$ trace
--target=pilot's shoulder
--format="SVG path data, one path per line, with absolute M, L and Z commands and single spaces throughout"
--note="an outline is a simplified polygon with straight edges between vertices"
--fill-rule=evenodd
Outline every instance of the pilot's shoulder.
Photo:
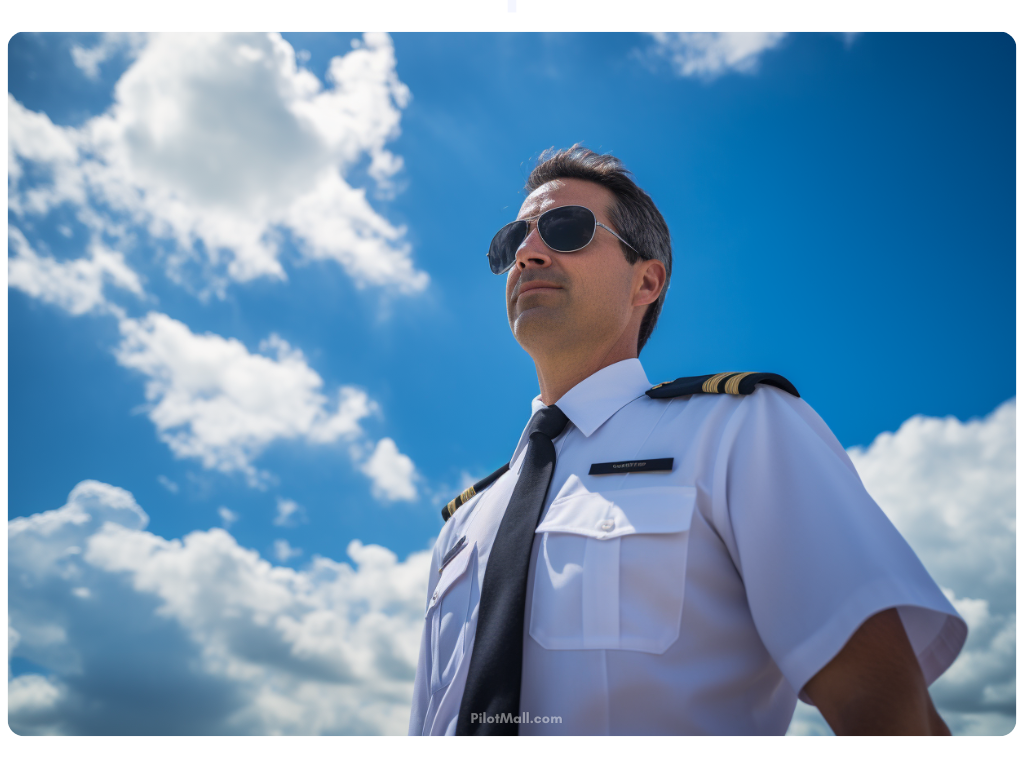
M 646 391 L 646 395 L 655 399 L 662 399 L 699 394 L 716 394 L 749 395 L 753 393 L 757 385 L 769 385 L 782 390 L 796 397 L 801 397 L 794 385 L 784 377 L 775 373 L 761 372 L 726 372 L 715 374 L 677 378 L 675 380 L 663 382 Z
M 490 485 L 509 469 L 509 464 L 507 463 L 496 471 L 469 487 L 443 507 L 441 511 L 442 519 L 447 523 L 461 506 L 470 499 Z

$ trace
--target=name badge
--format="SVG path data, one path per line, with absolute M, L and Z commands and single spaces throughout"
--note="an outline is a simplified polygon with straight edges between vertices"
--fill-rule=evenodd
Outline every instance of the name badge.
M 674 458 L 660 458 L 656 459 L 601 463 L 592 464 L 589 473 L 591 475 L 601 475 L 640 472 L 648 472 L 671 471 L 673 467 Z

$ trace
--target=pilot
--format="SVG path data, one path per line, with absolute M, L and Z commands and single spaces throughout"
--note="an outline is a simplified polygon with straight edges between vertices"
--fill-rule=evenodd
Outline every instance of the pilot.
M 836 734 L 949 734 L 927 691 L 957 656 L 966 639 L 966 625 L 863 485 L 845 450 L 791 382 L 776 373 L 738 371 L 684 377 L 652 387 L 637 357 L 656 325 L 672 270 L 670 235 L 662 215 L 617 158 L 577 146 L 543 155 L 530 175 L 519 217 L 495 234 L 487 257 L 494 274 L 505 274 L 509 328 L 535 363 L 540 393 L 531 403 L 531 417 L 508 464 L 452 500 L 434 548 L 410 723 L 410 735 L 785 734 L 799 699 L 816 706 Z

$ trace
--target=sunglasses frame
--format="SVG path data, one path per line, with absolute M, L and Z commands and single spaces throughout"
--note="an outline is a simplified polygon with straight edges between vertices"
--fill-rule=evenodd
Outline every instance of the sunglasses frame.
M 582 250 L 591 244 L 599 227 L 603 228 L 622 243 L 639 255 L 639 251 L 621 237 L 614 231 L 599 221 L 593 211 L 585 206 L 579 205 L 565 205 L 552 208 L 536 216 L 525 219 L 518 219 L 502 227 L 495 236 L 507 227 L 521 222 L 527 224 L 526 232 L 516 251 L 529 235 L 529 224 L 534 221 L 538 222 L 537 227 L 538 234 L 547 248 L 559 253 L 572 253 Z M 562 250 L 552 247 L 545 239 L 539 225 L 539 220 L 549 214 L 565 208 L 580 208 L 588 211 L 593 218 L 595 225 L 590 237 L 586 243 L 578 248 L 567 250 Z M 514 258 L 504 270 L 493 274 L 505 274 L 516 263 Z M 487 255 L 490 262 L 490 248 Z

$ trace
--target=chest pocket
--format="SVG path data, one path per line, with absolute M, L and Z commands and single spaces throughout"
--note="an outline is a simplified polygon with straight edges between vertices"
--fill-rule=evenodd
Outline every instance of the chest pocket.
M 541 537 L 535 571 L 529 634 L 546 649 L 616 649 L 662 654 L 679 636 L 683 604 L 689 532 L 696 496 L 694 487 L 663 487 L 574 494 L 554 500 L 536 533 Z
M 467 546 L 445 566 L 437 585 L 428 602 L 426 618 L 431 628 L 431 662 L 430 689 L 432 694 L 450 683 L 465 656 L 466 640 L 466 630 L 476 567 L 476 543 L 471 546 Z

